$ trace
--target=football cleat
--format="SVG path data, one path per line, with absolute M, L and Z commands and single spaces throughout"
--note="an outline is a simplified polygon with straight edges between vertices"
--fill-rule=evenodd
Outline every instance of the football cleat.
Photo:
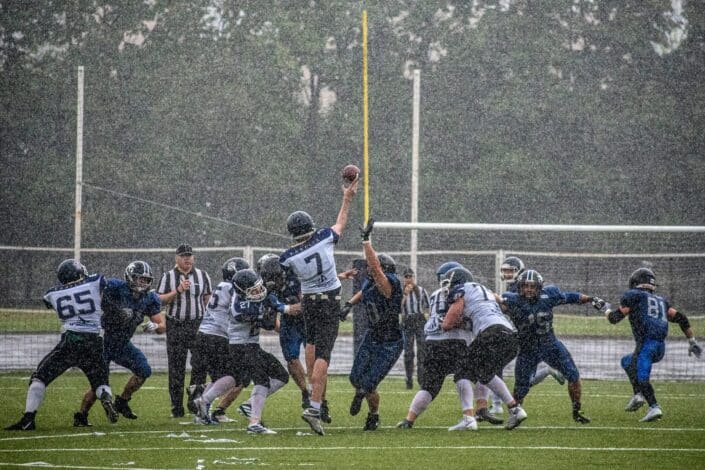
M 6 430 L 11 431 L 15 430 L 24 431 L 28 431 L 35 430 L 35 416 L 36 412 L 25 412 L 22 417 L 20 421 L 4 428 Z
M 218 420 L 214 423 L 211 419 L 210 412 L 210 404 L 205 401 L 203 397 L 200 396 L 194 400 L 194 405 L 196 409 L 196 414 L 194 418 L 194 422 L 198 424 L 217 424 Z
M 129 406 L 128 401 L 120 396 L 115 397 L 114 405 L 115 409 L 126 418 L 133 420 L 139 418 L 133 412 Z
M 588 424 L 592 421 L 587 417 L 585 416 L 579 411 L 574 409 L 573 414 L 573 420 L 581 424 Z
M 380 423 L 379 414 L 369 412 L 366 420 L 365 425 L 363 429 L 365 431 L 374 431 L 378 429 Z
M 238 412 L 244 416 L 248 418 L 251 416 L 252 409 L 251 408 L 251 404 L 247 402 L 243 402 L 238 408 Z
M 481 408 L 476 410 L 476 421 L 481 422 L 485 421 L 493 425 L 500 425 L 504 423 L 503 419 L 495 417 L 494 415 L 490 414 L 487 408 Z
M 560 385 L 564 385 L 566 380 L 563 374 L 557 370 L 550 367 L 549 368 L 549 373 L 559 384 Z
M 647 402 L 641 393 L 636 393 L 638 394 L 633 395 L 625 407 L 625 411 L 629 412 L 633 412 L 637 410 L 641 407 Z
M 528 416 L 525 411 L 519 404 L 514 407 L 509 409 L 509 416 L 507 424 L 506 424 L 504 429 L 511 430 L 519 426 Z
M 312 430 L 316 433 L 320 435 L 325 435 L 325 433 L 321 423 L 321 414 L 319 410 L 314 408 L 307 408 L 302 415 L 302 419 L 308 423 Z
M 494 402 L 492 406 L 489 410 L 489 413 L 493 415 L 500 415 L 504 413 L 504 408 L 503 410 L 502 402 Z
M 301 391 L 302 399 L 301 403 L 302 409 L 305 409 L 311 407 L 310 400 L 310 395 L 308 391 Z
M 357 390 L 352 400 L 350 407 L 350 416 L 355 416 L 360 412 L 362 402 L 365 396 L 365 393 L 359 390 Z
M 321 404 L 320 413 L 320 417 L 322 422 L 329 424 L 332 422 L 332 419 L 329 412 L 329 409 L 327 400 L 323 400 Z
M 88 427 L 92 426 L 88 421 L 88 415 L 80 412 L 76 412 L 74 415 L 74 419 L 73 424 L 74 427 Z
M 172 418 L 180 418 L 184 417 L 185 413 L 183 408 L 172 408 L 171 415 Z
M 249 424 L 247 427 L 247 432 L 251 434 L 278 434 L 274 431 L 270 429 L 265 427 L 260 423 L 256 423 L 254 424 Z
M 235 420 L 228 417 L 223 409 L 218 407 L 211 414 L 211 421 L 213 421 L 221 423 L 231 422 L 235 422 Z
M 448 428 L 448 431 L 457 431 L 470 430 L 475 431 L 479 428 L 476 419 L 472 416 L 464 415 L 458 424 L 455 425 Z
M 100 397 L 100 400 L 105 412 L 108 419 L 111 423 L 116 423 L 118 420 L 118 414 L 113 403 L 111 399 L 111 395 L 105 390 L 104 390 Z
M 411 421 L 407 421 L 409 420 L 405 419 L 398 423 L 397 423 L 396 427 L 400 429 L 410 429 L 412 428 L 414 423 Z
M 411 379 L 407 379 L 406 382 L 406 389 L 409 390 L 413 389 L 413 380 Z
M 662 409 L 657 405 L 655 405 L 650 407 L 646 414 L 639 422 L 651 422 L 662 418 L 663 414 Z

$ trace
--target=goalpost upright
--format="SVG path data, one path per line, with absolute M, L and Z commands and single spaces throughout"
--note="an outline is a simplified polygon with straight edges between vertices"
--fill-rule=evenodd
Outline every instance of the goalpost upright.
M 75 196 L 75 214 L 74 237 L 74 258 L 80 261 L 81 249 L 81 232 L 82 210 L 82 184 L 83 162 L 83 113 L 84 97 L 83 93 L 84 87 L 84 66 L 78 66 L 77 85 L 77 115 L 76 154 Z

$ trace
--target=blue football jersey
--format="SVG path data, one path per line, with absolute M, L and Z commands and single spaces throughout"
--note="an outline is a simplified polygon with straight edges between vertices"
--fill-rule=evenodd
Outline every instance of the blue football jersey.
M 394 341 L 400 339 L 402 334 L 399 322 L 399 316 L 401 312 L 401 305 L 403 297 L 403 290 L 399 279 L 395 273 L 384 273 L 392 285 L 392 294 L 390 298 L 386 298 L 377 288 L 376 284 L 368 278 L 363 282 L 361 304 L 363 305 L 369 321 L 370 327 L 370 334 L 375 341 L 382 342 Z
M 669 309 L 669 304 L 666 299 L 651 292 L 640 289 L 629 289 L 623 296 L 620 302 L 621 306 L 628 307 L 630 311 L 628 316 L 635 341 L 640 344 L 650 339 L 652 340 L 663 341 L 666 337 L 668 333 L 668 328 L 667 313 Z
M 107 285 L 103 291 L 102 306 L 104 313 L 102 320 L 102 325 L 105 331 L 105 336 L 126 341 L 132 337 L 136 329 L 143 321 L 145 317 L 151 317 L 159 313 L 161 309 L 161 302 L 157 293 L 153 289 L 135 298 L 127 282 L 116 278 L 112 278 L 107 281 Z
M 507 292 L 503 293 L 502 297 L 507 308 L 507 313 L 519 332 L 519 337 L 522 347 L 529 347 L 552 343 L 555 338 L 553 327 L 553 308 L 558 305 L 579 303 L 581 294 L 577 292 L 563 292 L 557 286 L 550 285 L 545 287 L 539 292 L 538 299 L 534 300 L 526 299 L 517 293 Z

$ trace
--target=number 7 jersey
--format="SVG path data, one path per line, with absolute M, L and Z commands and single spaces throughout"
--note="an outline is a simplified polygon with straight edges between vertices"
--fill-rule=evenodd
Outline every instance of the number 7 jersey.
M 95 274 L 85 278 L 75 284 L 57 286 L 47 291 L 43 299 L 47 307 L 55 310 L 62 323 L 63 330 L 85 333 L 101 333 L 101 317 L 103 313 L 101 305 L 101 294 L 107 283 L 103 276 Z

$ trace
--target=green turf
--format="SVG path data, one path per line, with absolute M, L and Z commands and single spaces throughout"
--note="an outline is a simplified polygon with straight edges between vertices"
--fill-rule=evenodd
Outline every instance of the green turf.
M 554 319 L 554 328 L 557 335 L 632 337 L 628 321 L 623 321 L 615 326 L 610 324 L 601 316 L 562 315 L 558 312 Z M 53 311 L 22 310 L 0 310 L 0 332 L 60 332 L 60 322 Z M 689 318 L 695 335 L 699 337 L 705 334 L 705 317 L 698 316 Z M 352 333 L 353 323 L 350 319 L 340 323 L 340 333 Z M 671 334 L 681 336 L 680 332 L 676 325 L 672 325 Z
M 479 431 L 450 433 L 446 429 L 461 417 L 453 385 L 449 380 L 439 396 L 411 430 L 395 429 L 394 424 L 403 418 L 415 391 L 405 391 L 403 380 L 392 377 L 381 384 L 381 429 L 375 432 L 362 432 L 367 405 L 359 415 L 351 418 L 347 411 L 353 392 L 345 377 L 332 377 L 328 391 L 334 422 L 326 427 L 327 436 L 315 436 L 300 418 L 300 395 L 292 383 L 270 398 L 265 406 L 264 421 L 279 434 L 268 436 L 245 434 L 244 419 L 233 410 L 228 413 L 238 421 L 216 426 L 193 425 L 188 418 L 170 419 L 165 374 L 155 374 L 130 403 L 140 419 L 110 425 L 99 405 L 91 411 L 92 428 L 72 428 L 72 417 L 88 381 L 80 374 L 71 372 L 51 384 L 37 418 L 38 431 L 30 432 L 0 432 L 0 467 L 37 462 L 74 468 L 226 468 L 248 464 L 268 466 L 331 468 L 552 468 L 601 467 L 622 468 L 697 468 L 705 457 L 705 410 L 701 382 L 655 382 L 655 390 L 665 414 L 664 419 L 654 423 L 638 423 L 645 410 L 629 413 L 622 410 L 631 392 L 626 381 L 585 381 L 583 393 L 583 409 L 594 421 L 586 426 L 572 422 L 567 391 L 549 378 L 531 391 L 524 404 L 530 418 L 512 432 L 482 423 Z M 4 394 L 0 409 L 5 425 L 20 417 L 24 405 L 28 374 L 0 374 L 0 388 Z M 125 373 L 112 375 L 112 387 L 119 392 L 129 376 Z

